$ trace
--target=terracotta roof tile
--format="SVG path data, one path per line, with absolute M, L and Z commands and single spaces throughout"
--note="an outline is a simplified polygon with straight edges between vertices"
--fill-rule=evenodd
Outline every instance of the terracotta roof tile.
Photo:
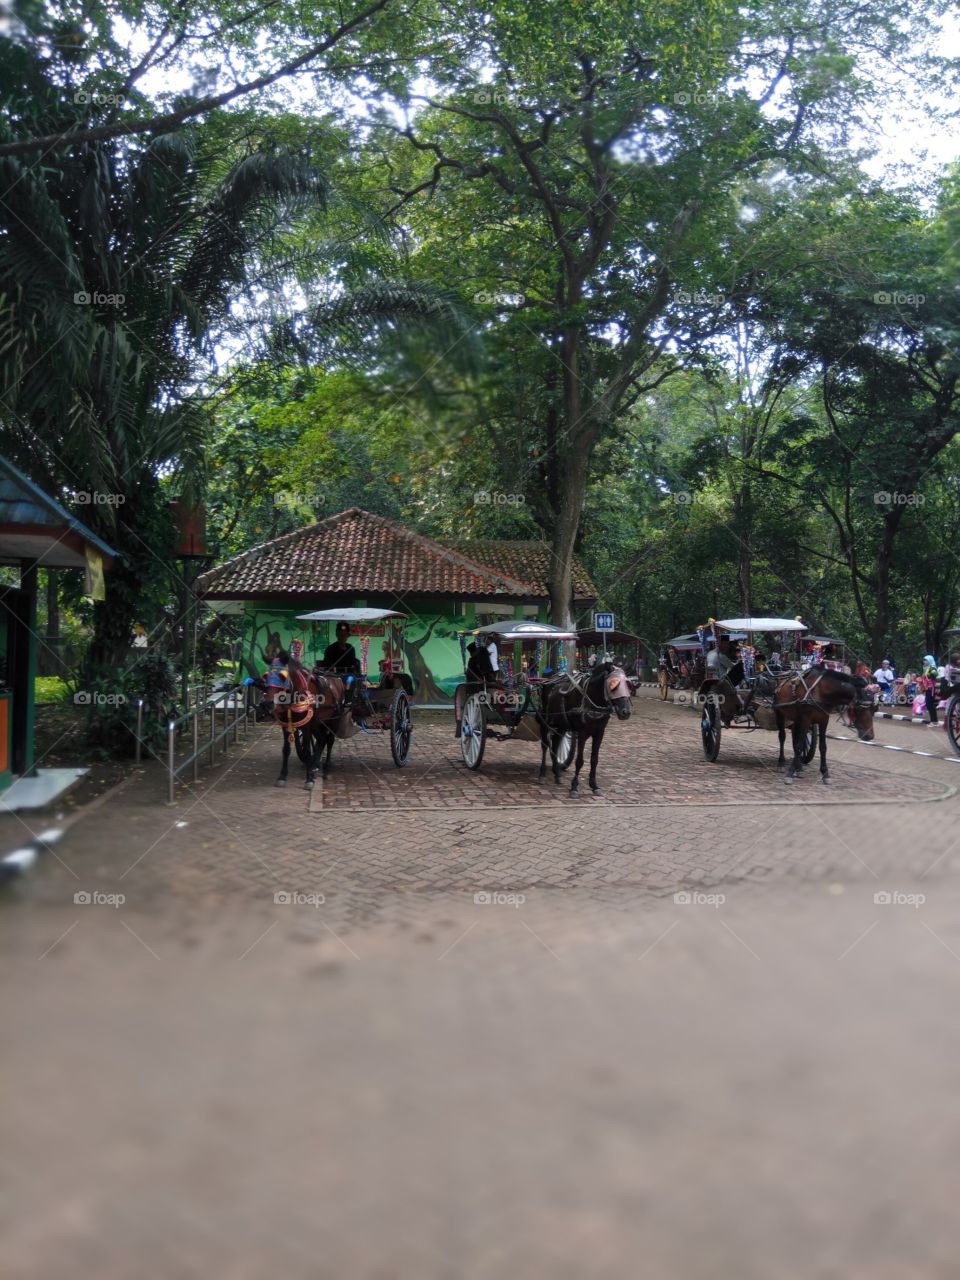
M 520 598 L 547 595 L 545 572 L 549 553 L 546 544 L 517 542 L 442 543 L 412 532 L 393 521 L 355 507 L 254 548 L 199 576 L 197 592 L 209 598 L 248 598 L 286 595 L 311 598 L 334 593 L 399 596 L 406 594 Z M 583 570 L 577 565 L 578 597 L 596 595 Z

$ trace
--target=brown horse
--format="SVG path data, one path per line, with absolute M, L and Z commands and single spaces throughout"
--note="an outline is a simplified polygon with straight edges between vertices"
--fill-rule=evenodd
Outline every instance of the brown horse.
M 281 658 L 286 661 L 286 679 L 283 687 L 261 685 L 265 702 L 270 704 L 273 715 L 282 729 L 284 739 L 281 772 L 274 786 L 286 787 L 288 767 L 292 739 L 299 738 L 306 771 L 305 790 L 313 788 L 318 767 L 325 774 L 330 770 L 336 723 L 343 713 L 345 689 L 344 680 L 309 671 L 293 659 L 282 653 Z M 327 755 L 323 761 L 324 747 Z
M 584 762 L 584 750 L 587 737 L 591 739 L 589 785 L 593 795 L 598 795 L 597 766 L 600 748 L 608 722 L 614 712 L 619 720 L 626 720 L 631 715 L 629 683 L 624 669 L 609 662 L 602 662 L 587 672 L 556 677 L 541 686 L 540 735 L 542 754 L 540 777 L 546 773 L 546 753 L 549 746 L 555 783 L 561 782 L 557 751 L 563 734 L 571 730 L 577 734 L 577 750 L 575 770 L 570 789 L 572 795 L 579 794 L 579 775 Z
M 874 739 L 873 719 L 875 704 L 873 695 L 867 692 L 867 681 L 816 664 L 802 672 L 791 674 L 778 683 L 774 696 L 774 706 L 780 746 L 778 769 L 784 766 L 785 723 L 792 725 L 793 759 L 783 780 L 790 785 L 802 769 L 803 744 L 812 727 L 816 726 L 818 733 L 821 782 L 827 785 L 830 781 L 826 758 L 826 731 L 831 713 L 849 705 L 860 741 L 870 741 Z

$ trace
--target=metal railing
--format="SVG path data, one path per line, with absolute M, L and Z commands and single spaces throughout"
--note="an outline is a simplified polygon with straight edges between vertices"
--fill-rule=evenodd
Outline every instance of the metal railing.
M 246 738 L 249 715 L 253 709 L 248 703 L 247 686 L 240 684 L 214 692 L 209 698 L 198 698 L 192 707 L 178 717 L 168 720 L 166 730 L 167 804 L 176 805 L 176 785 L 186 770 L 192 769 L 192 782 L 198 782 L 201 757 L 208 756 L 208 765 L 216 764 L 217 745 L 223 742 L 222 752 L 226 752 L 226 741 L 232 732 L 234 744 L 239 742 L 241 725 Z M 144 703 L 141 698 L 137 704 L 137 714 L 135 736 L 135 765 L 141 764 L 144 741 L 142 734 Z M 193 747 L 189 755 L 177 764 L 176 757 L 177 738 L 189 728 Z M 200 741 L 200 720 L 209 716 L 209 733 L 205 741 Z M 218 709 L 222 713 L 220 729 L 217 728 Z

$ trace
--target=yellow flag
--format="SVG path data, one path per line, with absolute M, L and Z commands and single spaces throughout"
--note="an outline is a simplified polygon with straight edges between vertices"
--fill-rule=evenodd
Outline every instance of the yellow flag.
M 85 586 L 84 595 L 95 601 L 105 599 L 105 588 L 103 558 L 101 553 L 86 543 L 85 548 Z

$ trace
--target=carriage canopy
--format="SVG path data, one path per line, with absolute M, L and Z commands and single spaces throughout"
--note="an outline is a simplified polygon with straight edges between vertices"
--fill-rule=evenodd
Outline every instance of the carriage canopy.
M 773 617 L 744 617 L 717 621 L 716 626 L 726 631 L 765 632 L 779 632 L 784 631 L 799 632 L 808 630 L 806 624 L 799 620 Z
M 319 610 L 302 615 L 297 615 L 297 621 L 342 621 L 350 623 L 367 623 L 378 622 L 393 618 L 404 619 L 408 616 L 398 611 L 364 607 L 338 607 L 330 609 Z
M 570 641 L 578 639 L 577 633 L 549 624 L 531 620 L 505 620 L 477 628 L 469 633 L 481 636 L 496 636 L 506 643 L 529 640 Z

